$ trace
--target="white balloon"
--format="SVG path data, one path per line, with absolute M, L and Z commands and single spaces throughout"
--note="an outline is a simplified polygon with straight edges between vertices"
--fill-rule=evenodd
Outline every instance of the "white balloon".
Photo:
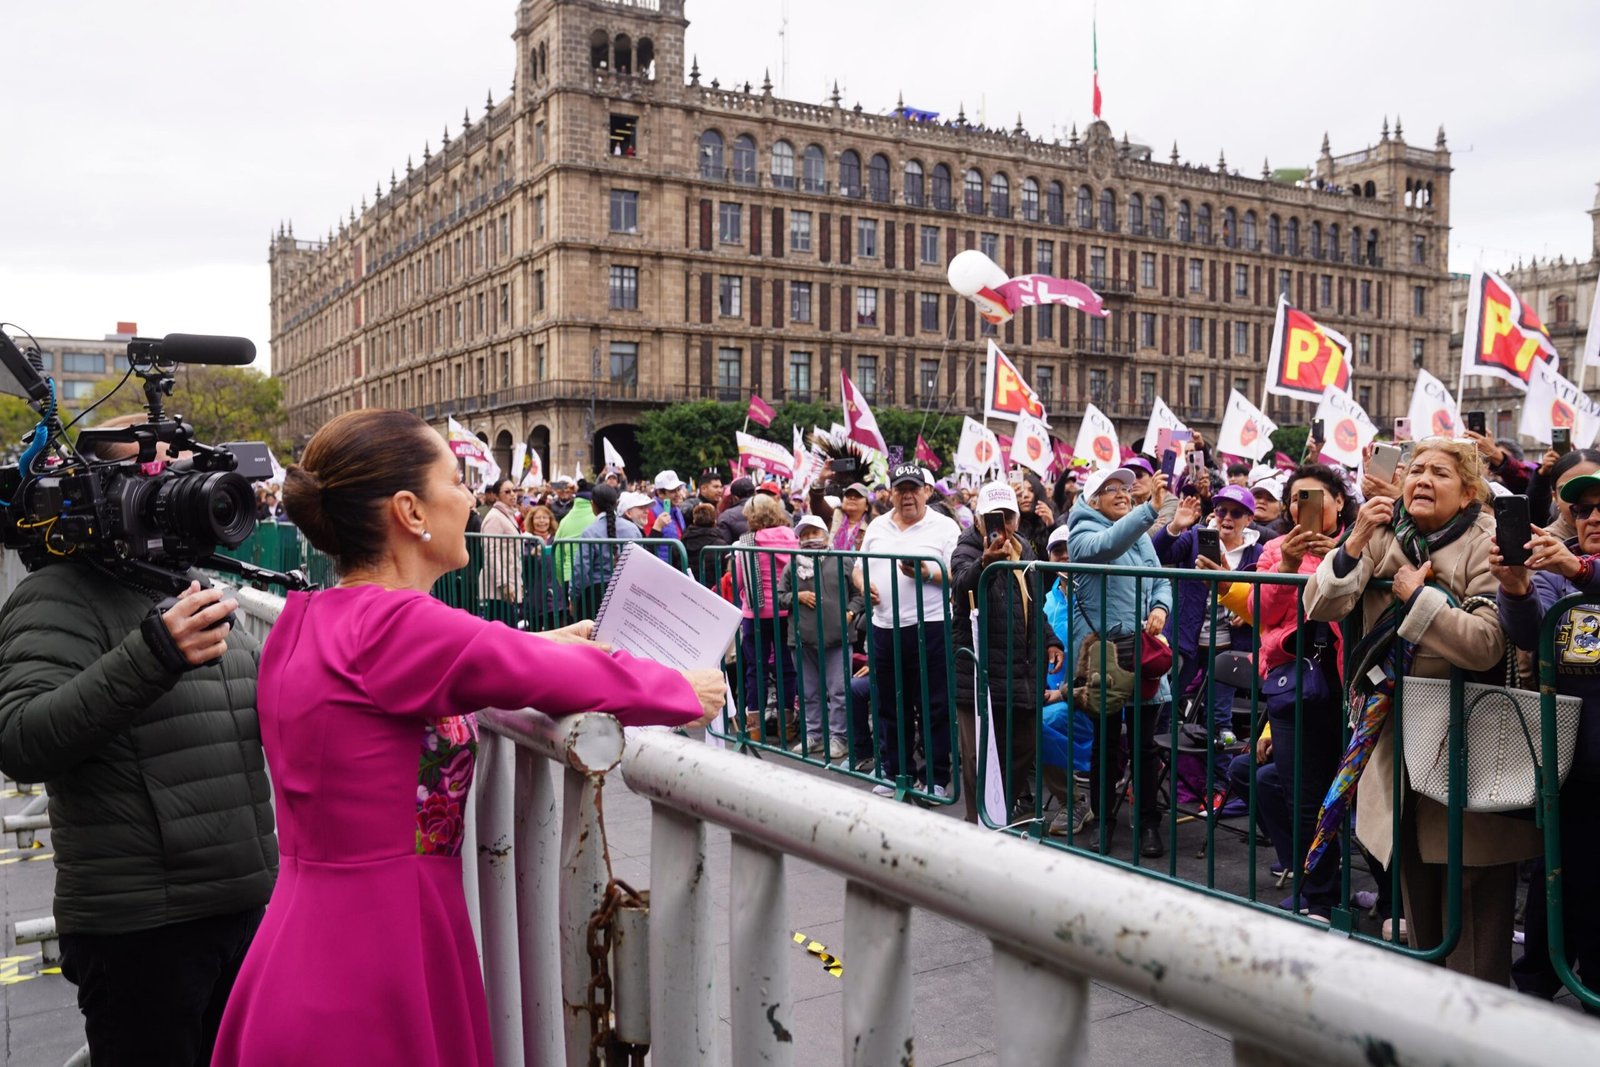
M 1010 280 L 1005 271 L 988 256 L 975 249 L 968 249 L 957 254 L 950 262 L 947 269 L 948 280 L 955 291 L 969 298 L 976 296 L 980 289 L 998 287 Z

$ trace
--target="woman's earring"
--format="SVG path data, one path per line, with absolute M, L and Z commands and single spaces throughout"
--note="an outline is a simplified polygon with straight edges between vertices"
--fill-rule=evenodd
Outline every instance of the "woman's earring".
M 423 543 L 431 542 L 431 533 L 424 531 L 420 534 L 420 538 Z

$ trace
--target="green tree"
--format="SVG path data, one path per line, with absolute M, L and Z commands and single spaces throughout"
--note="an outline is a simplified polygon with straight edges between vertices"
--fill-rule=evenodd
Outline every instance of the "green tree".
M 724 466 L 736 452 L 735 434 L 743 422 L 744 408 L 739 405 L 703 400 L 674 405 L 645 413 L 640 419 L 638 437 L 644 469 L 648 473 L 670 468 L 687 480 L 709 466 Z
M 39 420 L 37 414 L 20 398 L 0 393 L 0 460 L 13 461 L 22 451 L 22 438 L 36 426 Z
M 1304 451 L 1309 433 L 1309 427 L 1302 425 L 1296 426 L 1283 426 L 1273 432 L 1270 438 L 1274 448 L 1298 462 Z
M 282 462 L 288 462 L 292 447 L 286 422 L 281 381 L 250 368 L 197 365 L 182 365 L 177 370 L 172 395 L 164 402 L 167 414 L 191 423 L 199 441 L 213 445 L 227 441 L 265 441 Z M 140 380 L 131 377 L 119 389 L 114 378 L 100 383 L 85 405 L 107 398 L 85 419 L 85 423 L 144 410 L 145 398 Z

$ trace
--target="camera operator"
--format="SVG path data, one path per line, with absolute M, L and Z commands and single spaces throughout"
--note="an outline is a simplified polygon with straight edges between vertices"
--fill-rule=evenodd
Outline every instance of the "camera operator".
M 56 872 L 54 910 L 63 958 L 62 973 L 75 984 L 95 1067 L 123 1064 L 207 1064 L 227 997 L 273 886 L 278 855 L 255 705 L 258 644 L 224 622 L 236 603 L 193 582 L 162 615 L 152 613 L 158 595 L 123 581 L 105 566 L 71 555 L 39 567 L 18 585 L 0 613 L 0 769 L 16 780 L 47 783 Z M 101 445 L 99 459 L 130 458 L 136 445 Z M 102 425 L 126 425 L 145 420 L 141 414 Z

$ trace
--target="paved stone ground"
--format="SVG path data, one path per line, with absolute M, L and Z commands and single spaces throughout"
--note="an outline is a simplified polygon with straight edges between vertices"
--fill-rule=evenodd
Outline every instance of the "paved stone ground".
M 51 915 L 54 872 L 49 832 L 38 834 L 39 848 L 18 850 L 13 836 L 0 837 L 0 916 L 4 922 L 4 953 L 0 968 L 0 997 L 3 1001 L 5 1064 L 21 1067 L 50 1067 L 62 1064 L 84 1043 L 82 1020 L 76 1005 L 75 988 L 54 970 L 43 967 L 39 944 L 17 946 L 13 939 L 13 925 L 19 920 Z M 19 813 L 31 798 L 17 795 L 8 781 L 0 792 L 0 813 Z

